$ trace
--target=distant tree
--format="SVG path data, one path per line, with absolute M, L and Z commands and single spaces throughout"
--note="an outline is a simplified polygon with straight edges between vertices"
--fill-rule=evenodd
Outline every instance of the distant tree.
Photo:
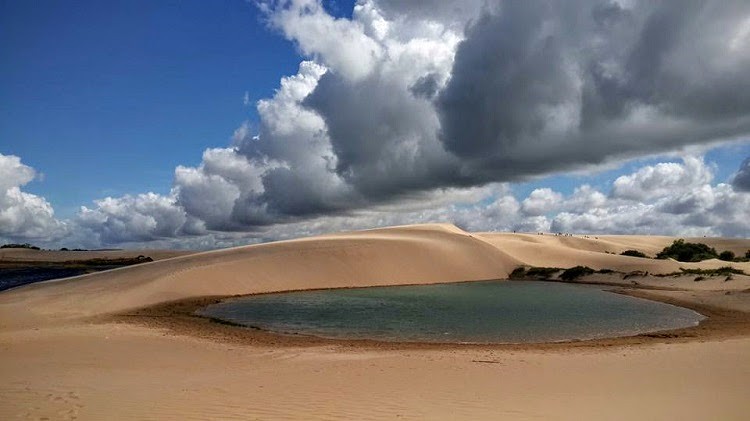
M 0 247 L 1 248 L 23 248 L 27 249 L 40 250 L 40 248 L 27 243 L 21 244 L 11 243 L 9 244 L 5 244 L 1 246 Z
M 746 259 L 750 259 L 750 249 L 746 251 L 745 256 Z
M 696 262 L 719 257 L 715 249 L 701 243 L 691 243 L 687 242 L 683 239 L 679 239 L 674 241 L 672 245 L 666 247 L 660 252 L 656 256 L 657 259 L 665 259 L 670 258 L 684 262 Z
M 621 255 L 628 256 L 643 258 L 647 258 L 647 255 L 637 250 L 627 250 L 623 252 L 622 251 Z
M 65 247 L 63 247 L 59 250 L 62 251 L 69 251 L 69 249 Z
M 720 253 L 718 257 L 720 260 L 729 261 L 733 261 L 735 258 L 735 254 L 731 251 L 726 250 Z

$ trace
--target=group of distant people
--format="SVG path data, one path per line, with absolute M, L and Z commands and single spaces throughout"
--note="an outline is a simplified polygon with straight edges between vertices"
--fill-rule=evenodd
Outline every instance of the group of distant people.
M 573 235 L 574 234 L 564 233 L 554 233 L 555 236 L 568 236 L 572 237 Z M 538 232 L 537 235 L 545 235 L 545 233 L 543 232 Z
M 555 236 L 572 237 L 574 237 L 574 234 L 568 233 L 561 233 L 557 232 L 559 233 L 554 233 Z M 591 237 L 587 235 L 582 235 L 581 237 L 583 238 L 590 239 Z M 537 232 L 537 235 L 545 235 L 545 233 L 543 232 Z M 593 237 L 593 238 L 598 240 L 598 237 Z M 515 229 L 513 232 L 516 233 Z

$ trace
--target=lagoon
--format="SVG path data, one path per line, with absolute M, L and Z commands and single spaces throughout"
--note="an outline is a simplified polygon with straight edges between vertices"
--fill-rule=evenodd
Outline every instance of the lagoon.
M 611 287 L 531 281 L 483 281 L 430 285 L 380 287 L 287 292 L 251 296 L 228 300 L 202 309 L 200 315 L 284 334 L 302 334 L 334 339 L 368 339 L 382 341 L 448 343 L 537 343 L 617 337 L 687 327 L 696 325 L 705 317 L 691 310 L 663 303 L 626 296 L 607 291 Z

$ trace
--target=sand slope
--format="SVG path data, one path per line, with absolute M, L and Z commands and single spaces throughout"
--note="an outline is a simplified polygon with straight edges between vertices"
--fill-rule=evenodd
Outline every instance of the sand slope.
M 34 284 L 0 295 L 0 316 L 18 312 L 32 313 L 23 318 L 12 318 L 30 320 L 43 315 L 53 316 L 58 323 L 67 317 L 86 316 L 119 311 L 182 298 L 207 295 L 231 295 L 295 289 L 322 288 L 487 279 L 502 277 L 521 263 L 488 243 L 449 225 L 424 225 L 365 231 L 235 248 L 202 253 L 58 281 Z

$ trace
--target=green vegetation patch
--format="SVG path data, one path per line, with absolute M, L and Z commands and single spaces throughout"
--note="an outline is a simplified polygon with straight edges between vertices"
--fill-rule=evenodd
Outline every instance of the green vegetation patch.
M 586 266 L 576 266 L 571 268 L 567 269 L 560 275 L 560 279 L 568 281 L 571 281 L 584 276 L 593 274 L 595 272 L 593 269 Z
M 738 274 L 743 275 L 747 274 L 742 270 L 728 266 L 715 269 L 692 269 L 680 268 L 682 274 L 708 275 L 709 276 L 724 276 L 734 274 Z
M 719 257 L 715 249 L 702 243 L 693 243 L 687 242 L 683 239 L 679 239 L 674 241 L 672 245 L 666 247 L 660 252 L 656 256 L 657 259 L 664 259 L 671 258 L 678 261 L 685 262 L 696 262 Z
M 568 281 L 576 279 L 580 277 L 596 273 L 605 274 L 621 273 L 611 269 L 594 270 L 585 266 L 578 266 L 566 269 L 551 267 L 532 267 L 528 268 L 523 266 L 519 266 L 512 271 L 509 275 L 509 279 L 526 279 L 530 278 L 543 279 L 545 280 L 550 278 L 554 275 L 561 272 L 560 279 Z
M 526 275 L 526 268 L 522 266 L 520 266 L 516 268 L 509 274 L 509 279 L 515 279 L 524 278 Z
M 527 278 L 548 279 L 555 274 L 564 270 L 565 269 L 553 267 L 531 267 L 519 266 L 512 271 L 509 275 L 509 279 L 522 279 Z
M 634 250 L 630 249 L 632 250 L 627 250 L 621 253 L 620 254 L 624 256 L 629 256 L 634 257 L 645 258 L 649 257 L 647 255 L 637 250 Z
M 526 276 L 547 279 L 553 275 L 563 270 L 562 268 L 548 267 L 530 267 L 526 272 Z

